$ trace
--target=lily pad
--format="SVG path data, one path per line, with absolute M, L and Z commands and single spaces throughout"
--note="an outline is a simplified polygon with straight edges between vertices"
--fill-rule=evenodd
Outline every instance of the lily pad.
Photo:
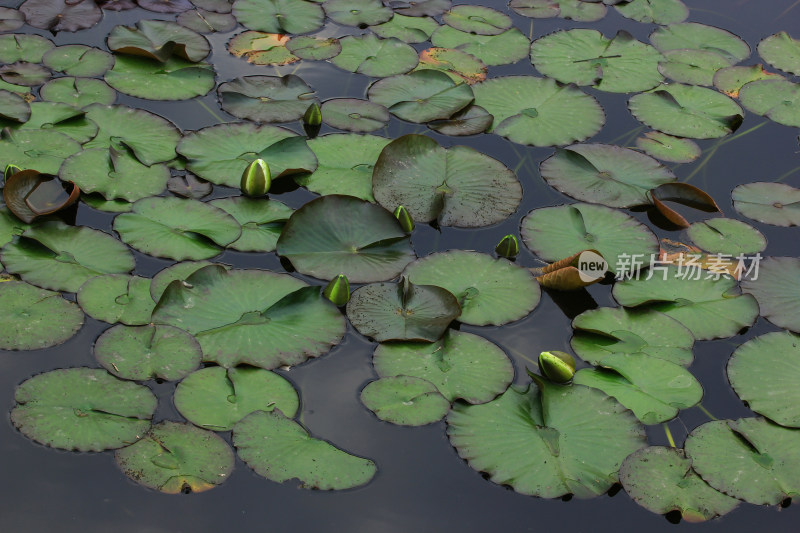
M 630 271 L 635 266 L 630 262 L 624 262 L 625 257 L 634 255 L 648 259 L 658 251 L 658 241 L 648 228 L 623 212 L 599 205 L 583 204 L 574 204 L 535 209 L 522 219 L 520 234 L 525 245 L 543 260 L 553 262 L 588 249 L 595 249 L 607 260 L 612 271 L 619 275 Z
M 385 378 L 370 382 L 362 391 L 360 396 L 361 402 L 381 420 L 399 425 L 410 426 L 420 426 L 430 424 L 441 420 L 450 409 L 450 402 L 439 393 L 436 386 L 428 381 L 419 378 L 406 376 L 398 376 Z
M 267 412 L 259 411 L 249 415 L 235 425 L 233 432 L 233 443 L 240 458 L 258 474 L 278 483 L 297 478 L 303 488 L 323 490 L 339 490 L 352 488 L 366 484 L 374 477 L 377 468 L 371 460 L 349 454 L 325 441 L 312 438 L 304 427 L 277 411 Z
M 460 31 L 473 33 L 481 35 L 497 35 L 504 32 L 512 26 L 512 22 L 509 16 L 488 7 L 476 5 L 457 5 L 452 8 L 442 16 L 443 21 L 448 25 Z
M 176 280 L 184 281 L 192 274 L 203 267 L 213 264 L 209 261 L 188 261 L 176 263 L 169 266 L 158 272 L 151 281 L 150 291 L 152 299 L 156 302 L 158 302 L 169 284 Z
M 11 421 L 25 436 L 42 444 L 56 448 L 81 451 L 98 451 L 123 447 L 135 442 L 149 428 L 157 403 L 156 397 L 147 387 L 117 379 L 104 370 L 87 368 L 69 368 L 39 374 L 23 382 L 16 390 L 15 397 L 17 404 L 11 412 Z
M 393 12 L 391 8 L 386 6 L 379 0 L 326 0 L 323 5 L 326 15 L 336 24 L 348 26 L 357 26 L 361 27 L 377 25 L 389 21 L 393 16 Z
M 677 82 L 693 85 L 712 86 L 716 72 L 731 65 L 725 57 L 715 52 L 700 50 L 668 50 L 663 53 L 664 59 L 658 66 L 658 70 L 665 76 Z
M 45 53 L 42 59 L 44 65 L 53 70 L 61 72 L 68 76 L 83 77 L 89 77 L 100 76 L 114 65 L 114 56 L 100 49 L 82 45 L 65 45 L 56 47 Z
M 23 282 L 13 281 L 0 282 L 0 304 L 4 311 L 4 317 L 0 325 L 0 350 L 32 350 L 46 348 L 60 344 L 74 336 L 83 324 L 83 314 L 75 304 L 64 299 L 60 294 L 38 288 Z
M 800 225 L 800 190 L 783 183 L 757 182 L 737 186 L 732 193 L 733 205 L 737 212 L 746 217 L 768 224 L 787 227 Z
M 373 168 L 383 148 L 391 141 L 387 138 L 369 135 L 343 134 L 330 134 L 307 141 L 309 148 L 315 153 L 318 163 L 317 169 L 313 173 L 300 175 L 294 178 L 297 183 L 311 191 L 321 195 L 342 194 L 353 196 L 374 203 L 372 192 L 372 180 Z M 327 115 L 323 105 L 323 118 Z
M 619 474 L 621 483 L 630 497 L 640 505 L 655 513 L 665 514 L 677 510 L 685 521 L 694 523 L 709 520 L 726 514 L 734 509 L 739 503 L 736 499 L 719 492 L 708 485 L 692 468 L 692 463 L 682 449 L 653 446 L 635 451 L 622 463 Z
M 346 275 L 351 283 L 362 283 L 390 279 L 398 275 L 406 265 L 415 258 L 408 237 L 392 214 L 379 206 L 350 196 L 338 195 L 327 195 L 309 202 L 295 212 L 286 224 L 277 244 L 278 254 L 289 259 L 297 272 L 323 279 L 331 279 L 342 273 Z
M 144 99 L 172 101 L 189 99 L 207 94 L 214 86 L 214 70 L 210 65 L 203 63 L 193 63 L 172 55 L 165 63 L 142 57 L 120 55 L 116 57 L 115 66 L 105 74 L 105 81 L 119 92 Z
M 342 51 L 330 61 L 339 68 L 373 77 L 386 77 L 404 73 L 413 69 L 418 63 L 419 59 L 415 50 L 407 44 L 395 38 L 381 39 L 371 33 L 361 36 L 346 36 L 340 40 Z
M 370 100 L 387 108 L 391 113 L 404 120 L 416 123 L 423 123 L 438 119 L 446 119 L 470 104 L 474 98 L 472 90 L 465 82 L 457 83 L 446 74 L 439 71 L 426 69 L 407 74 L 382 79 L 371 85 L 367 94 Z
M 168 381 L 180 380 L 198 368 L 201 362 L 202 354 L 201 348 L 196 339 L 184 331 L 175 327 L 159 325 L 147 325 L 135 327 L 117 325 L 105 331 L 96 341 L 94 347 L 94 354 L 99 363 L 111 373 L 123 379 L 141 381 L 152 379 L 162 379 Z
M 95 2 L 88 1 L 72 2 L 67 1 L 59 2 L 54 2 L 50 0 L 27 0 L 19 7 L 19 11 L 25 15 L 25 19 L 28 25 L 45 30 L 49 30 L 54 34 L 60 31 L 74 32 L 92 27 L 102 19 L 102 12 Z
M 187 420 L 202 428 L 217 431 L 230 431 L 238 421 L 255 411 L 270 411 L 277 409 L 293 418 L 299 409 L 299 397 L 291 383 L 273 372 L 259 368 L 247 367 L 228 368 L 211 367 L 196 371 L 179 383 L 175 391 L 174 402 L 177 409 Z
M 405 16 L 396 13 L 388 22 L 371 27 L 371 31 L 382 38 L 396 38 L 404 42 L 411 44 L 421 43 L 429 40 L 433 32 L 440 27 L 437 21 L 431 17 L 423 16 Z
M 96 136 L 99 127 L 85 117 L 85 112 L 64 103 L 48 102 L 32 102 L 30 105 L 31 115 L 27 122 L 21 124 L 4 120 L 0 122 L 0 127 L 7 127 L 13 129 L 41 129 L 60 132 L 80 143 L 84 143 Z
M 442 134 L 452 136 L 459 136 L 474 135 L 486 131 L 492 124 L 494 117 L 483 108 L 477 105 L 471 104 L 449 118 L 443 120 L 433 121 L 427 125 L 429 128 Z
M 418 17 L 427 16 L 432 17 L 441 15 L 450 9 L 452 5 L 451 0 L 429 0 L 411 1 L 401 0 L 395 3 L 395 13 L 411 17 Z
M 357 133 L 365 133 L 374 131 L 385 127 L 391 118 L 388 110 L 382 105 L 365 100 L 352 98 L 336 98 L 325 101 L 321 107 L 322 121 L 332 127 Z
M 117 464 L 126 475 L 141 485 L 169 494 L 206 491 L 224 482 L 231 473 L 235 463 L 235 456 L 227 442 L 216 434 L 190 425 L 168 421 L 164 421 L 154 427 L 140 440 L 132 445 L 117 451 L 115 457 Z
M 234 16 L 228 13 L 219 13 L 205 10 L 200 8 L 195 9 L 182 12 L 177 18 L 178 24 L 199 33 L 222 33 L 234 30 L 237 26 L 237 22 Z
M 335 38 L 328 38 L 326 39 L 315 37 L 294 36 L 288 41 L 285 46 L 292 54 L 302 59 L 311 60 L 324 60 L 333 58 L 340 53 L 342 48 L 339 39 Z
M 709 422 L 694 429 L 685 441 L 685 449 L 695 471 L 712 487 L 733 497 L 758 505 L 777 505 L 787 498 L 796 496 L 800 491 L 800 462 L 797 457 L 800 446 L 800 431 L 781 427 L 759 418 L 743 418 L 736 420 L 722 420 Z
M 707 252 L 736 256 L 743 254 L 753 254 L 763 251 L 767 245 L 766 239 L 758 230 L 747 224 L 738 220 L 725 218 L 714 218 L 701 222 L 693 223 L 688 229 L 688 234 L 693 243 Z
M 136 0 L 138 5 L 143 8 L 158 13 L 178 13 L 192 9 L 194 7 L 190 0 Z
M 420 52 L 418 65 L 416 70 L 438 70 L 445 73 L 453 80 L 460 83 L 465 82 L 470 85 L 486 80 L 488 68 L 484 63 L 474 56 L 462 50 L 438 47 L 431 47 Z
M 441 338 L 450 323 L 459 316 L 461 309 L 455 296 L 444 288 L 431 285 L 414 285 L 404 278 L 398 283 L 377 283 L 366 285 L 354 291 L 347 305 L 347 315 L 352 325 L 364 336 L 373 338 L 379 342 L 394 340 L 405 340 L 433 342 Z
M 508 5 L 513 11 L 522 16 L 533 18 L 550 18 L 557 17 L 560 13 L 559 0 L 511 0 Z M 605 15 L 605 7 L 601 5 L 596 6 L 604 11 L 601 17 Z
M 746 59 L 750 54 L 750 49 L 746 42 L 731 32 L 715 27 L 693 22 L 685 22 L 659 27 L 650 35 L 650 39 L 654 46 L 662 52 L 678 49 L 685 49 L 709 51 L 719 54 L 728 59 L 731 65 Z
M 594 0 L 555 0 L 559 7 L 559 17 L 578 22 L 592 22 L 600 20 L 604 18 L 607 12 L 607 7 L 603 4 Z
M 522 197 L 522 190 L 515 174 L 498 161 L 469 147 L 457 146 L 447 149 L 440 146 L 434 139 L 421 135 L 409 134 L 394 140 L 384 148 L 375 166 L 373 174 L 373 194 L 376 200 L 387 209 L 393 209 L 400 205 L 405 206 L 412 218 L 418 222 L 430 222 L 435 220 L 442 226 L 479 227 L 503 221 L 517 209 Z
M 246 76 L 221 84 L 217 90 L 222 108 L 226 111 L 235 116 L 257 122 L 289 122 L 301 119 L 311 103 L 316 102 L 315 91 L 299 77 L 291 74 L 282 77 L 276 76 Z
M 291 208 L 276 200 L 240 197 L 222 198 L 211 201 L 207 204 L 221 209 L 233 217 L 242 226 L 242 233 L 238 239 L 227 245 L 227 248 L 243 252 L 269 252 L 274 251 L 283 226 L 293 212 Z
M 783 79 L 782 75 L 766 71 L 760 63 L 759 65 L 739 66 L 735 66 L 723 68 L 717 71 L 714 76 L 713 83 L 715 87 L 732 98 L 737 98 L 742 87 L 749 82 L 754 81 L 768 79 Z
M 316 3 L 303 0 L 236 0 L 233 5 L 233 14 L 239 22 L 248 29 L 281 34 L 301 34 L 314 32 L 322 27 L 325 16 L 323 9 Z
M 777 326 L 796 332 L 800 332 L 800 267 L 800 259 L 791 257 L 771 257 L 759 263 L 759 269 L 756 277 L 742 281 L 742 290 L 757 299 L 761 315 Z
M 93 318 L 114 324 L 121 323 L 128 325 L 148 325 L 155 303 L 150 296 L 150 279 L 137 276 L 131 276 L 120 274 L 110 274 L 92 278 L 83 284 L 78 291 L 77 296 L 78 303 L 85 312 Z
M 211 50 L 210 44 L 206 38 L 194 31 L 170 21 L 154 20 L 141 20 L 136 23 L 136 27 L 122 26 L 117 26 L 112 29 L 108 37 L 107 43 L 110 50 L 119 54 L 140 56 L 166 63 L 172 55 L 193 63 L 199 62 L 208 56 Z
M 698 276 L 696 269 L 684 267 L 680 270 L 675 266 L 658 265 L 650 270 L 646 276 L 642 275 L 637 279 L 630 279 L 614 285 L 613 297 L 622 305 L 629 307 L 638 307 L 643 305 L 661 312 L 679 321 L 689 329 L 697 340 L 707 340 L 730 337 L 753 324 L 759 313 L 759 307 L 755 298 L 748 294 L 738 294 L 737 281 L 728 277 L 719 277 L 710 280 L 702 271 Z
M 40 85 L 49 80 L 51 76 L 50 70 L 40 65 L 26 62 L 18 62 L 0 66 L 0 78 L 7 83 L 22 86 L 32 87 Z
M 5 34 L 0 36 L 0 63 L 10 64 L 19 61 L 24 61 L 32 63 L 39 63 L 42 61 L 44 54 L 55 46 L 53 42 L 46 38 L 38 35 L 28 34 Z
M 758 46 L 759 55 L 768 63 L 774 67 L 783 71 L 796 75 L 800 75 L 800 40 L 793 39 L 787 32 L 783 31 L 765 38 L 761 41 Z
M 605 116 L 602 108 L 594 98 L 572 86 L 562 86 L 552 79 L 529 76 L 508 76 L 488 80 L 474 86 L 475 103 L 495 117 L 491 131 L 517 143 L 538 146 L 564 145 L 582 141 L 597 133 L 605 122 Z
M 23 97 L 11 92 L 4 90 L 0 92 L 0 119 L 9 120 L 21 123 L 28 121 L 31 115 L 31 109 L 30 105 Z
M 782 79 L 769 79 L 767 80 L 759 80 L 748 83 L 742 87 L 739 93 L 739 98 L 742 104 L 749 110 L 757 114 L 765 116 L 776 122 L 787 126 L 800 127 L 800 84 Z
M 695 142 L 690 139 L 675 137 L 656 131 L 651 131 L 636 139 L 636 146 L 650 156 L 663 161 L 677 163 L 688 163 L 697 159 L 701 154 L 701 149 Z
M 249 63 L 260 65 L 275 65 L 280 66 L 293 63 L 301 59 L 293 54 L 286 47 L 290 39 L 288 35 L 275 34 L 253 31 L 247 31 L 233 37 L 228 44 L 228 51 L 233 55 L 244 59 Z
M 616 3 L 615 8 L 622 16 L 645 24 L 650 23 L 661 25 L 665 25 L 683 22 L 689 15 L 689 10 L 685 4 L 680 0 L 633 0 Z
M 204 359 L 228 368 L 242 363 L 269 369 L 285 365 L 295 365 L 322 354 L 340 341 L 345 331 L 345 320 L 334 305 L 320 296 L 320 290 L 288 275 L 258 270 L 228 270 L 218 265 L 209 265 L 190 275 L 184 283 L 176 281 L 168 286 L 153 314 L 153 323 L 180 327 L 195 336 L 203 349 Z M 189 300 L 195 305 L 186 307 Z
M 480 405 L 455 404 L 447 419 L 450 442 L 473 469 L 486 473 L 494 483 L 508 485 L 521 494 L 550 498 L 572 494 L 580 498 L 588 498 L 605 493 L 617 480 L 617 474 L 621 463 L 629 454 L 646 445 L 644 429 L 631 413 L 614 399 L 595 389 L 579 385 L 564 386 L 546 382 L 523 389 L 513 387 L 492 402 Z M 597 447 L 597 434 L 604 434 L 603 447 Z
M 85 194 L 81 196 L 81 201 L 88 206 L 94 209 L 110 213 L 117 213 L 130 212 L 132 208 L 132 204 L 124 200 L 107 200 L 99 194 Z
M 472 55 L 488 66 L 504 65 L 514 63 L 526 57 L 530 47 L 530 41 L 515 27 L 496 35 L 480 35 L 458 30 L 450 26 L 440 26 L 431 37 L 431 42 L 434 47 L 457 49 Z
M 499 346 L 477 335 L 448 329 L 442 339 L 432 343 L 391 343 L 379 344 L 373 355 L 373 364 L 379 377 L 410 376 L 426 380 L 435 385 L 436 390 L 450 402 L 462 399 L 474 405 L 490 401 L 507 389 L 514 376 L 514 366 Z
M 0 252 L 0 259 L 7 270 L 18 275 L 25 281 L 47 289 L 76 292 L 83 283 L 93 277 L 107 273 L 124 273 L 133 269 L 135 264 L 133 255 L 127 247 L 116 239 L 101 231 L 82 226 L 76 227 L 67 225 L 58 221 L 46 221 L 26 229 L 18 241 L 7 244 Z
M 517 320 L 529 314 L 539 302 L 541 291 L 529 270 L 517 266 L 505 259 L 496 259 L 484 253 L 456 250 L 446 252 L 435 253 L 414 262 L 406 267 L 404 274 L 412 283 L 438 286 L 446 289 L 456 296 L 462 309 L 459 321 L 466 324 L 477 325 L 500 325 Z
M 0 7 L 0 31 L 4 32 L 17 30 L 25 24 L 25 15 L 16 9 L 3 7 Z
M 44 101 L 62 102 L 78 108 L 83 108 L 95 103 L 105 105 L 113 104 L 116 99 L 116 91 L 107 85 L 104 81 L 87 78 L 61 77 L 52 80 L 40 87 L 40 96 Z
M 218 255 L 223 247 L 237 240 L 241 234 L 241 226 L 235 219 L 222 210 L 207 204 L 195 200 L 172 198 L 152 197 L 137 201 L 133 206 L 132 212 L 119 215 L 114 220 L 114 230 L 118 232 L 122 241 L 134 248 L 149 255 L 177 260 L 191 259 L 196 260 L 209 258 Z

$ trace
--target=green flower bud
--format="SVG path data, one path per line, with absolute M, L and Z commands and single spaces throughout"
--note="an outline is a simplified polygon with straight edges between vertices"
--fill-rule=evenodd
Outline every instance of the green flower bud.
M 271 184 L 271 176 L 269 168 L 266 162 L 262 159 L 256 159 L 248 165 L 242 175 L 241 182 L 241 190 L 246 196 L 256 197 L 265 195 L 269 189 Z
M 510 234 L 502 238 L 496 247 L 495 252 L 501 257 L 512 259 L 516 257 L 519 253 L 519 246 L 517 238 L 514 235 Z
M 399 220 L 401 227 L 405 233 L 410 234 L 414 229 L 415 225 L 413 219 L 404 206 L 400 205 L 395 209 L 393 213 L 395 217 Z
M 570 354 L 560 351 L 544 351 L 539 355 L 538 362 L 541 374 L 556 383 L 566 383 L 572 380 L 575 373 L 575 360 Z
M 22 169 L 16 165 L 12 164 L 8 164 L 5 168 L 4 173 L 4 180 L 8 180 L 9 177 L 14 174 L 21 171 Z
M 318 103 L 314 102 L 307 109 L 304 115 L 303 120 L 303 124 L 310 126 L 317 126 L 321 125 L 322 120 L 321 115 L 321 111 L 320 107 Z
M 340 273 L 336 278 L 332 279 L 323 291 L 323 295 L 337 306 L 343 306 L 350 300 L 350 291 L 349 282 L 346 276 Z

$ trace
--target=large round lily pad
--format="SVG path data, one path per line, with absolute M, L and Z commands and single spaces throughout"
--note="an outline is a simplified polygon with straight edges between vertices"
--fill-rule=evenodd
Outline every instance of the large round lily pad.
M 443 21 L 448 25 L 460 31 L 469 32 L 481 35 L 496 35 L 503 32 L 512 26 L 512 21 L 509 16 L 488 7 L 476 5 L 459 5 L 452 8 L 442 16 Z
M 294 417 L 299 407 L 299 397 L 292 384 L 277 374 L 263 369 L 243 366 L 234 368 L 211 367 L 198 370 L 181 381 L 175 391 L 174 402 L 177 409 L 187 420 L 202 428 L 217 431 L 229 431 L 240 420 L 252 412 L 278 409 L 290 417 Z
M 119 54 L 134 55 L 165 62 L 173 55 L 194 63 L 201 61 L 210 54 L 210 45 L 207 39 L 199 34 L 174 22 L 159 20 L 141 20 L 136 23 L 136 27 L 122 26 L 117 26 L 112 29 L 108 37 L 107 43 L 110 50 Z
M 450 408 L 450 402 L 439 393 L 436 386 L 430 382 L 423 379 L 403 375 L 394 377 L 383 378 L 369 383 L 362 391 L 360 396 L 361 402 L 379 418 L 390 423 L 407 426 L 420 426 L 430 424 L 440 420 L 446 415 Z
M 340 40 L 342 51 L 330 61 L 335 65 L 347 71 L 360 73 L 372 77 L 386 77 L 404 73 L 410 71 L 417 65 L 419 60 L 416 51 L 409 45 L 395 38 L 381 39 L 373 34 L 368 34 L 361 36 L 346 36 Z
M 378 469 L 371 460 L 352 455 L 323 440 L 312 438 L 304 428 L 278 411 L 267 412 L 259 411 L 249 415 L 235 425 L 233 432 L 233 442 L 239 457 L 258 474 L 278 483 L 297 478 L 303 488 L 326 490 L 341 490 L 363 485 L 370 481 Z
M 723 56 L 714 52 L 699 50 L 669 50 L 663 53 L 664 59 L 659 65 L 658 70 L 666 77 L 677 82 L 693 85 L 713 86 L 714 82 L 714 77 L 717 71 L 731 66 L 730 62 Z
M 783 79 L 766 79 L 750 82 L 743 86 L 739 93 L 739 99 L 748 110 L 767 117 L 776 122 L 787 126 L 800 127 L 800 84 Z
M 83 314 L 75 304 L 64 299 L 60 294 L 38 288 L 23 282 L 6 281 L 0 284 L 0 306 L 3 310 L 3 319 L 0 323 L 0 350 L 31 350 L 45 348 L 63 343 L 74 335 L 83 325 Z
M 110 86 L 122 93 L 143 99 L 172 101 L 189 99 L 207 94 L 214 86 L 214 71 L 209 64 L 192 62 L 172 55 L 165 63 L 144 57 L 117 55 L 114 67 L 106 73 L 104 79 Z
M 423 135 L 409 134 L 394 140 L 383 149 L 373 171 L 373 194 L 376 200 L 387 209 L 394 210 L 399 204 L 404 206 L 416 222 L 430 222 L 436 220 L 439 224 L 461 227 L 479 227 L 503 221 L 515 211 L 522 199 L 522 190 L 515 174 L 498 161 L 469 147 L 457 146 L 447 149 L 442 147 L 434 140 Z
M 787 227 L 800 225 L 800 190 L 784 183 L 760 182 L 738 185 L 732 192 L 733 205 L 737 212 L 746 217 L 768 224 Z
M 715 52 L 728 59 L 731 65 L 737 63 L 747 58 L 750 54 L 750 49 L 746 42 L 732 33 L 720 28 L 692 22 L 685 22 L 660 27 L 650 35 L 650 39 L 654 46 L 663 52 L 668 50 L 683 49 L 689 49 Z
M 409 239 L 394 216 L 381 207 L 350 196 L 338 195 L 328 195 L 311 201 L 293 213 L 286 224 L 277 244 L 278 255 L 287 257 L 299 272 L 322 279 L 332 279 L 340 274 L 345 274 L 351 282 L 360 283 L 392 279 L 415 257 L 410 245 Z
M 316 3 L 303 0 L 235 0 L 233 7 L 233 14 L 240 23 L 247 28 L 271 33 L 290 34 L 300 34 L 314 32 L 322 26 L 325 16 L 322 8 Z
M 213 433 L 190 425 L 165 421 L 155 426 L 140 440 L 132 445 L 117 451 L 115 455 L 116 462 L 126 475 L 141 485 L 169 494 L 207 491 L 224 482 L 232 472 L 235 462 L 235 457 L 233 451 L 224 439 Z
M 166 289 L 153 314 L 153 323 L 180 327 L 195 336 L 200 343 L 206 361 L 213 361 L 224 367 L 231 367 L 243 363 L 270 369 L 285 365 L 295 365 L 322 354 L 340 341 L 345 331 L 345 320 L 334 305 L 321 297 L 319 287 L 310 286 L 288 275 L 258 270 L 228 270 L 218 265 L 209 265 L 190 275 L 184 283 L 175 280 Z M 185 305 L 191 300 L 192 306 Z
M 386 6 L 379 0 L 326 0 L 323 5 L 326 14 L 332 21 L 339 25 L 364 27 L 384 23 L 393 17 L 393 12 L 391 8 Z
M 111 323 L 121 323 L 129 325 L 141 325 L 148 324 L 155 304 L 150 295 L 150 279 L 137 276 L 130 276 L 122 274 L 109 274 L 91 278 L 80 287 L 77 294 L 78 303 L 85 312 L 93 318 Z
M 38 35 L 18 34 L 5 34 L 0 37 L 0 63 L 13 63 L 19 61 L 24 61 L 34 63 L 41 63 L 44 54 L 55 46 L 53 42 L 46 38 Z
M 66 158 L 80 150 L 80 144 L 70 137 L 62 133 L 46 130 L 26 130 L 22 129 L 14 130 L 7 128 L 0 131 L 0 162 L 12 163 L 23 169 L 29 169 L 48 174 L 57 174 L 62 163 Z
M 714 218 L 701 222 L 693 223 L 687 230 L 688 235 L 695 245 L 708 252 L 736 256 L 743 254 L 753 254 L 763 251 L 767 245 L 766 238 L 756 229 L 744 222 L 735 219 L 723 218 Z
M 385 127 L 391 118 L 388 110 L 382 105 L 365 100 L 352 98 L 336 98 L 325 101 L 321 107 L 322 121 L 330 126 L 343 130 L 359 133 L 371 132 Z
M 300 77 L 290 74 L 282 77 L 274 76 L 246 76 L 221 84 L 218 89 L 221 105 L 224 110 L 235 116 L 257 122 L 285 122 L 294 121 L 302 118 L 309 106 L 316 101 L 314 90 L 305 83 Z
M 689 8 L 680 0 L 633 0 L 629 1 L 614 2 L 616 11 L 625 17 L 643 23 L 653 23 L 661 25 L 665 25 L 683 22 L 689 15 Z
M 54 34 L 60 31 L 74 32 L 92 27 L 100 21 L 103 15 L 99 6 L 93 2 L 53 2 L 49 0 L 26 0 L 19 8 L 20 12 L 24 14 L 26 22 L 31 26 L 45 30 L 49 30 Z
M 372 32 L 382 38 L 389 38 L 393 37 L 410 44 L 422 43 L 429 40 L 433 32 L 440 27 L 436 20 L 430 17 L 424 16 L 405 16 L 395 12 L 394 16 L 388 21 L 370 28 Z
M 368 94 L 370 100 L 385 107 L 397 117 L 410 122 L 421 123 L 448 118 L 471 103 L 475 97 L 468 84 L 455 82 L 446 74 L 436 70 L 427 69 L 382 79 L 370 86 Z
M 69 450 L 86 451 L 98 451 L 123 447 L 138 440 L 148 428 L 157 404 L 157 398 L 147 387 L 117 379 L 103 369 L 71 368 L 52 371 L 37 375 L 22 383 L 16 390 L 15 397 L 17 404 L 11 412 L 11 421 L 27 437 L 45 445 Z
M 795 332 L 800 332 L 800 259 L 793 257 L 771 257 L 759 263 L 758 276 L 742 280 L 742 290 L 755 297 L 760 308 L 760 314 L 779 327 L 785 328 Z
M 100 76 L 113 66 L 114 60 L 112 55 L 100 49 L 82 45 L 64 45 L 49 50 L 43 57 L 43 64 L 49 68 L 63 73 L 68 76 L 87 77 Z
M 241 235 L 238 239 L 227 245 L 227 248 L 245 252 L 270 252 L 275 250 L 276 244 L 285 223 L 294 211 L 284 204 L 276 200 L 240 197 L 221 198 L 212 201 L 207 204 L 221 209 L 234 217 L 241 226 Z
M 782 31 L 766 38 L 761 41 L 758 46 L 759 55 L 767 62 L 776 68 L 795 75 L 800 75 L 800 40 L 794 39 L 786 32 Z
M 511 28 L 497 35 L 480 35 L 458 30 L 450 26 L 440 26 L 433 34 L 430 40 L 434 47 L 457 49 L 472 55 L 488 66 L 504 65 L 514 63 L 526 57 L 530 47 L 530 41 L 516 28 Z
M 51 80 L 40 88 L 40 95 L 43 100 L 57 102 L 66 103 L 78 108 L 82 108 L 94 103 L 105 105 L 113 104 L 116 99 L 116 92 L 103 81 L 89 78 L 62 77 Z

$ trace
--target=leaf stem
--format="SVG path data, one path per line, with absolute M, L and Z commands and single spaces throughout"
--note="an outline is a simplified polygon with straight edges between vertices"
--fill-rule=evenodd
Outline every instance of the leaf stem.
M 208 106 L 203 101 L 198 99 L 199 100 L 194 100 L 211 115 L 215 118 L 221 123 L 227 122 L 224 119 L 218 115 Z
M 698 403 L 697 406 L 704 414 L 712 420 L 715 421 L 719 420 L 719 419 L 709 412 L 702 404 L 703 403 Z
M 672 448 L 676 448 L 676 445 L 671 432 L 667 423 L 663 423 L 662 425 L 669 443 Z

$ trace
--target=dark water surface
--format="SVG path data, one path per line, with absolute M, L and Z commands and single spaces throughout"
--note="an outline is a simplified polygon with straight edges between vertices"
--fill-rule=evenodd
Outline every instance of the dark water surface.
M 400 533 L 411 532 L 560 531 L 753 531 L 784 532 L 800 530 L 800 510 L 797 505 L 784 509 L 766 508 L 745 504 L 721 519 L 698 525 L 675 525 L 635 504 L 623 491 L 586 501 L 545 500 L 523 496 L 487 481 L 459 458 L 446 438 L 444 422 L 416 429 L 382 423 L 358 401 L 360 390 L 375 377 L 371 365 L 372 344 L 351 329 L 343 342 L 322 358 L 281 373 L 295 384 L 302 398 L 302 421 L 310 431 L 350 452 L 375 460 L 379 474 L 366 487 L 342 492 L 303 491 L 291 483 L 279 485 L 257 476 L 239 460 L 228 482 L 203 494 L 169 496 L 137 486 L 117 469 L 112 452 L 86 454 L 58 451 L 35 444 L 18 433 L 9 420 L 16 386 L 33 375 L 53 369 L 82 366 L 98 367 L 91 353 L 93 341 L 108 325 L 89 318 L 80 333 L 60 347 L 30 352 L 0 352 L 0 403 L 5 417 L 0 425 L 0 471 L 4 483 L 0 496 L 0 532 L 100 532 L 311 531 Z M 715 141 L 700 141 L 705 154 L 693 164 L 676 166 L 677 176 L 711 192 L 727 217 L 738 218 L 730 203 L 730 192 L 737 184 L 778 179 L 800 187 L 798 132 L 748 113 L 738 133 L 766 124 L 723 146 L 698 170 Z M 524 200 L 517 213 L 502 224 L 476 230 L 417 228 L 412 241 L 419 256 L 456 247 L 490 252 L 505 233 L 517 233 L 520 219 L 533 208 L 573 201 L 544 185 L 537 166 L 553 149 L 526 148 L 492 135 L 454 139 L 430 133 L 444 145 L 467 144 L 500 160 L 516 171 L 524 188 Z M 570 318 L 593 305 L 614 306 L 609 287 L 593 285 L 587 295 L 556 298 L 544 293 L 541 304 L 528 317 L 500 329 L 462 326 L 462 330 L 479 333 L 504 348 L 515 363 L 518 384 L 528 381 L 524 370 L 541 350 L 569 350 Z M 762 38 L 785 29 L 797 37 L 800 26 L 800 3 L 793 0 L 685 0 L 691 9 L 690 21 L 720 26 L 744 38 L 755 52 L 744 64 L 758 63 L 755 47 Z M 761 318 L 749 332 L 726 340 L 697 343 L 691 369 L 706 389 L 703 405 L 718 418 L 752 417 L 728 385 L 723 368 L 731 352 L 747 339 L 777 329 Z M 347 95 L 363 97 L 370 80 L 315 61 L 296 71 L 324 98 Z M 587 90 L 603 104 L 609 119 L 602 132 L 590 141 L 629 145 L 644 128 L 626 111 L 626 96 Z M 197 102 L 150 102 L 120 95 L 118 103 L 147 109 L 169 118 L 186 131 L 220 122 Z M 612 9 L 600 23 L 583 24 L 554 19 L 533 21 L 533 38 L 564 28 L 593 27 L 610 36 L 624 28 L 644 42 L 654 27 L 625 20 Z M 113 26 L 143 18 L 172 18 L 140 10 L 120 14 L 108 12 L 99 26 L 77 34 L 58 34 L 56 44 L 81 43 L 99 46 Z M 275 74 L 273 67 L 252 67 L 229 55 L 223 45 L 237 31 L 211 37 L 218 83 L 245 74 Z M 764 256 L 799 255 L 798 228 L 778 228 L 748 221 L 765 234 L 770 242 Z M 282 269 L 276 255 L 227 252 L 217 259 L 241 267 Z M 155 420 L 183 420 L 171 403 L 175 383 L 149 384 L 161 399 Z M 694 407 L 669 424 L 679 447 L 689 430 L 709 419 Z M 77 223 L 111 231 L 112 216 L 80 206 Z M 138 275 L 150 276 L 171 262 L 136 254 Z M 535 73 L 527 59 L 515 65 L 490 68 L 489 76 Z M 315 196 L 301 189 L 272 196 L 296 208 Z M 392 138 L 427 128 L 394 120 L 386 132 L 375 132 Z M 651 444 L 667 444 L 661 425 L 647 428 Z M 213 93 L 201 99 L 219 118 L 233 120 L 219 109 Z M 528 267 L 542 264 L 524 250 L 517 262 Z M 531 20 L 514 15 L 515 25 L 528 34 Z M 350 31 L 328 24 L 324 35 L 342 35 Z M 216 186 L 214 196 L 228 196 L 237 192 Z M 483 3 L 506 12 L 505 3 L 493 1 Z M 681 239 L 678 233 L 660 232 L 659 236 Z M 0 2 L 13 7 L 21 2 Z

